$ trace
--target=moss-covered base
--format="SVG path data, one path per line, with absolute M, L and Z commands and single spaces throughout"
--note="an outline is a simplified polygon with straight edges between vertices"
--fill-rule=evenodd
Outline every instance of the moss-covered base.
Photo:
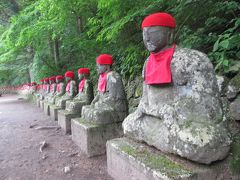
M 82 118 L 76 118 L 75 121 L 76 119 L 79 123 L 89 127 L 93 127 L 91 128 L 96 127 L 102 126 L 98 124 L 93 123 L 95 122 L 88 121 Z
M 102 125 L 94 124 L 90 122 L 80 118 L 74 118 L 70 120 L 72 121 L 71 122 L 72 140 L 78 145 L 82 152 L 84 152 L 89 157 L 97 156 L 100 155 L 105 154 L 106 150 L 106 144 L 107 140 L 108 140 L 120 137 L 124 134 L 122 128 L 121 123 L 106 124 Z
M 114 139 L 107 142 L 107 150 L 108 172 L 113 178 L 117 180 L 121 177 L 122 179 L 130 177 L 134 177 L 136 179 L 157 179 L 161 180 L 166 179 L 175 179 L 208 180 L 212 180 L 224 178 L 230 176 L 225 171 L 228 165 L 228 161 L 217 162 L 211 165 L 204 165 L 198 164 L 174 155 L 162 153 L 162 152 L 143 143 L 136 142 L 128 138 L 117 138 L 119 139 Z

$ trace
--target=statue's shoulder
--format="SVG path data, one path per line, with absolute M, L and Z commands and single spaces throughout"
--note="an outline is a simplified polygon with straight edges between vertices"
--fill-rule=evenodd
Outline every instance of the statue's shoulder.
M 192 49 L 186 48 L 182 48 L 178 46 L 177 46 L 174 52 L 173 57 L 171 63 L 171 65 L 175 66 L 179 69 L 186 69 L 192 68 L 203 69 L 212 69 L 213 67 L 213 66 L 210 60 L 206 54 L 200 51 Z
M 86 79 L 85 82 L 85 84 L 91 84 L 91 80 L 90 79 Z
M 112 78 L 110 77 L 117 78 L 121 78 L 120 74 L 118 72 L 114 71 L 110 71 L 107 75 L 108 78 Z
M 181 59 L 185 60 L 183 59 L 200 60 L 198 61 L 202 60 L 209 61 L 209 59 L 206 54 L 200 51 L 193 49 L 186 48 L 182 48 L 178 46 L 176 46 L 173 56 L 173 59 Z

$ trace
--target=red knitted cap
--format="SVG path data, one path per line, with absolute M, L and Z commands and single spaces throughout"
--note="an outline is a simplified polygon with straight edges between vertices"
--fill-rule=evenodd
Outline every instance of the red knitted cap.
M 36 82 L 32 82 L 31 85 L 34 86 L 32 85 L 37 85 Z
M 56 78 L 57 77 L 53 76 L 49 78 L 49 80 L 54 81 L 55 81 Z
M 68 71 L 65 73 L 65 77 L 68 77 L 74 79 L 75 75 L 74 76 L 74 72 L 70 71 Z
M 160 12 L 159 13 L 155 13 L 148 16 L 144 18 L 143 22 L 142 23 L 142 30 L 144 27 L 157 26 L 162 26 L 174 28 L 176 27 L 176 22 L 172 15 L 168 14 L 169 13 Z
M 40 82 L 44 82 L 44 79 L 41 79 Z
M 88 68 L 82 68 L 78 69 L 78 74 L 90 74 L 90 69 Z
M 107 54 L 102 54 L 98 56 L 96 60 L 97 63 L 101 65 L 112 65 L 113 63 L 113 59 L 111 55 Z
M 56 80 L 60 80 L 64 78 L 62 75 L 58 75 L 57 77 L 56 75 Z
M 49 82 L 49 78 L 44 78 L 44 82 Z

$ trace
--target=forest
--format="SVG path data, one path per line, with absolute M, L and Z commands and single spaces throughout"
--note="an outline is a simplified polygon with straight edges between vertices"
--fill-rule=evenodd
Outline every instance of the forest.
M 142 66 L 148 54 L 143 44 L 142 37 L 141 23 L 144 17 L 151 13 L 163 11 L 170 13 L 176 18 L 177 26 L 175 33 L 175 41 L 178 46 L 200 50 L 208 55 L 214 65 L 216 73 L 230 78 L 239 73 L 240 63 L 240 2 L 236 0 L 136 0 L 18 0 L 1 0 L 0 5 L 0 86 L 11 85 L 17 85 L 34 81 L 39 82 L 40 79 L 54 75 L 64 74 L 67 70 L 72 70 L 76 73 L 78 68 L 83 67 L 87 67 L 91 68 L 92 77 L 96 78 L 97 73 L 95 69 L 95 59 L 99 54 L 106 53 L 113 55 L 115 61 L 114 68 L 127 80 L 132 79 L 141 74 Z

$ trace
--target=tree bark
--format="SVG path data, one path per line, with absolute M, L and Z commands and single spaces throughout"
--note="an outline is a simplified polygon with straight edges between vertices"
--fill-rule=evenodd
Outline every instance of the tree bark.
M 80 16 L 78 16 L 77 19 L 77 31 L 79 35 L 82 31 L 82 21 Z
M 54 41 L 54 59 L 56 67 L 58 67 L 58 63 L 60 60 L 59 44 L 59 40 L 57 39 L 56 39 Z

